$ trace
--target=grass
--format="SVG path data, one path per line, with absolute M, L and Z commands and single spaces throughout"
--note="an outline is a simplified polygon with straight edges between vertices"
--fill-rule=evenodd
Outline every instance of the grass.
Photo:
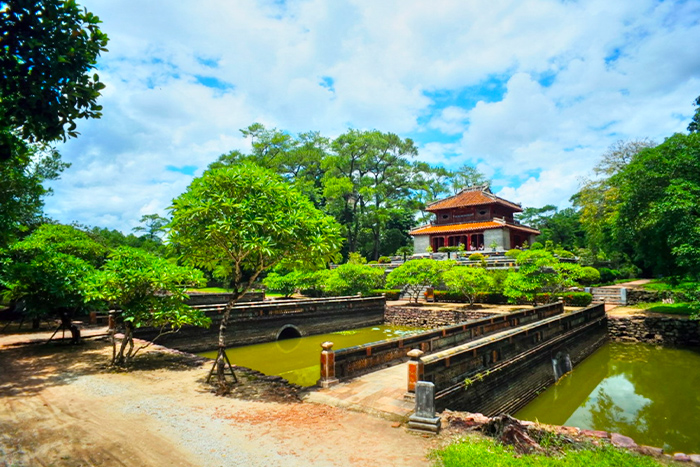
M 668 281 L 668 279 L 655 279 L 650 282 L 643 285 L 643 289 L 654 291 L 679 291 L 696 290 L 700 287 L 700 283 L 688 279 L 684 279 L 674 284 Z
M 543 467 L 555 466 L 568 467 L 606 467 L 610 466 L 621 467 L 656 467 L 665 465 L 653 459 L 607 445 L 597 447 L 592 445 L 578 449 L 570 448 L 563 450 L 560 454 L 551 456 L 539 455 L 517 455 L 510 446 L 505 446 L 491 439 L 482 437 L 471 437 L 462 439 L 440 450 L 434 451 L 432 455 L 433 459 L 437 460 L 439 465 L 446 467 L 460 467 L 464 466 L 477 467 L 528 467 L 532 466 Z
M 187 289 L 191 292 L 206 293 L 228 293 L 232 291 L 231 289 L 222 288 L 218 287 L 205 287 L 207 288 L 191 289 Z
M 650 312 L 666 314 L 685 315 L 692 315 L 700 312 L 699 308 L 690 303 L 681 303 L 683 302 L 669 304 L 660 302 L 653 302 L 651 303 L 640 303 L 633 306 L 635 307 Z

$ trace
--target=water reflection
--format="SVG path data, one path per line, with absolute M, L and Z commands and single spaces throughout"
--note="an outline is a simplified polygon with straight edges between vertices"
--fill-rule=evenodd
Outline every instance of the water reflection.
M 537 419 L 541 422 L 617 432 L 633 437 L 638 443 L 662 447 L 668 451 L 700 452 L 700 394 L 697 390 L 700 380 L 700 352 L 695 349 L 671 349 L 642 344 L 624 344 L 612 343 L 606 345 L 525 408 L 516 414 L 518 418 L 533 420 Z
M 405 334 L 425 331 L 422 329 L 394 326 L 376 326 L 305 337 L 288 339 L 267 343 L 227 349 L 227 354 L 232 363 L 257 370 L 267 375 L 279 375 L 293 383 L 303 386 L 313 386 L 320 377 L 320 344 L 326 341 L 334 341 L 334 349 L 338 349 L 398 337 Z M 199 354 L 209 358 L 215 358 L 216 351 Z

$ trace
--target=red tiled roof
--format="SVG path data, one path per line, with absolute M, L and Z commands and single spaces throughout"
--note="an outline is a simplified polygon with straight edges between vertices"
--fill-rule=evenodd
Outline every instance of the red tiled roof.
M 410 235 L 425 235 L 441 233 L 443 234 L 484 230 L 498 228 L 505 228 L 518 230 L 537 235 L 539 231 L 526 226 L 500 223 L 502 222 L 488 221 L 490 222 L 479 222 L 456 224 L 420 227 L 409 232 Z
M 492 194 L 489 188 L 484 186 L 466 188 L 453 196 L 431 203 L 426 207 L 426 211 L 432 212 L 448 208 L 452 208 L 490 204 L 500 204 L 508 207 L 512 209 L 516 212 L 522 212 L 522 208 L 518 205 Z
M 446 225 L 432 226 L 428 226 L 416 229 L 409 232 L 410 235 L 425 235 L 437 233 L 449 233 L 469 231 L 490 229 L 497 228 L 501 228 L 505 226 L 505 224 L 492 221 L 487 222 L 482 222 Z

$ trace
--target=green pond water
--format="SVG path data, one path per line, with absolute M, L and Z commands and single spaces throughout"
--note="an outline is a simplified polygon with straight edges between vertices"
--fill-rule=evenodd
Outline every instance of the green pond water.
M 321 343 L 328 341 L 334 342 L 334 350 L 421 332 L 426 330 L 407 327 L 384 325 L 337 332 L 283 340 L 227 349 L 227 355 L 233 364 L 254 369 L 268 375 L 280 375 L 292 383 L 302 386 L 313 386 L 318 380 L 320 376 L 320 363 Z M 216 357 L 217 351 L 199 354 L 212 359 Z
M 518 418 L 550 424 L 571 426 L 619 433 L 633 438 L 639 444 L 661 447 L 667 452 L 700 453 L 700 351 L 696 349 L 672 349 L 643 344 L 609 343 L 597 351 L 523 409 L 514 415 Z

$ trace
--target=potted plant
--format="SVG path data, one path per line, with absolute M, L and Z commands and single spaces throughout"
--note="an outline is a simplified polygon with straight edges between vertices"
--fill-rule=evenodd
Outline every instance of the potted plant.
M 495 252 L 498 246 L 498 243 L 494 241 L 492 241 L 490 245 L 491 249 Z

